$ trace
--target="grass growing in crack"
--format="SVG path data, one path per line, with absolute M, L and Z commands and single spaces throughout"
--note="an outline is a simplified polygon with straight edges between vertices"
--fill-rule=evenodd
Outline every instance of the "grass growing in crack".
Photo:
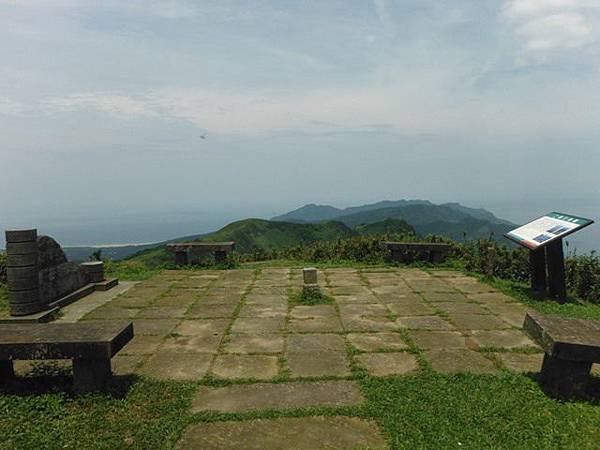
M 306 292 L 302 290 L 297 292 L 292 293 L 289 298 L 290 298 L 291 304 L 298 305 L 308 305 L 331 304 L 335 302 L 332 297 L 326 295 L 319 291 L 318 292 L 312 291 Z

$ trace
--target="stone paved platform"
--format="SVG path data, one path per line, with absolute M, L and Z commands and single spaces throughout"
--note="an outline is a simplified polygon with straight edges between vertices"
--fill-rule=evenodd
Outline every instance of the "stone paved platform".
M 362 393 L 353 378 L 362 370 L 376 377 L 400 376 L 424 371 L 494 373 L 504 370 L 522 372 L 539 371 L 543 352 L 521 329 L 527 307 L 475 279 L 453 271 L 426 271 L 418 269 L 327 269 L 319 271 L 319 283 L 323 292 L 334 299 L 333 303 L 310 306 L 293 304 L 293 294 L 302 287 L 302 270 L 271 268 L 256 272 L 252 270 L 209 271 L 165 271 L 149 280 L 137 284 L 110 301 L 98 302 L 96 309 L 84 309 L 83 321 L 132 320 L 136 337 L 113 360 L 113 369 L 118 374 L 137 373 L 160 379 L 195 381 L 210 380 L 235 383 L 224 387 L 200 386 L 193 400 L 192 412 L 242 413 L 253 410 L 281 410 L 317 406 L 351 406 L 362 403 Z M 181 448 L 386 448 L 375 423 L 349 417 L 307 417 L 282 419 L 222 422 L 191 425 L 182 436 Z

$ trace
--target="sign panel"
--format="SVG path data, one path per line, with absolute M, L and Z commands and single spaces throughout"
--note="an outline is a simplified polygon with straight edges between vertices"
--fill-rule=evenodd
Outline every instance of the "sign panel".
M 533 250 L 549 243 L 553 241 L 564 237 L 593 223 L 592 220 L 566 214 L 556 212 L 552 212 L 518 228 L 509 232 L 505 236 L 523 246 Z

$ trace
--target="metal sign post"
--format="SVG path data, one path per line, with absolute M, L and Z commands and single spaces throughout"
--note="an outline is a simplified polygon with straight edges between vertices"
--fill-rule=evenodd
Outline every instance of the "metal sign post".
M 552 212 L 509 232 L 504 236 L 530 250 L 531 286 L 534 292 L 544 296 L 547 288 L 549 296 L 562 302 L 566 301 L 567 296 L 566 289 L 563 244 L 563 238 L 593 223 L 593 220 L 556 212 Z

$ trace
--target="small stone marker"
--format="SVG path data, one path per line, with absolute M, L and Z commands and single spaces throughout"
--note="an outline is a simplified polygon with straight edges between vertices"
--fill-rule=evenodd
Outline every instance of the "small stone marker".
M 317 269 L 315 268 L 304 268 L 303 271 L 303 276 L 304 284 L 317 284 Z
M 80 263 L 90 283 L 99 282 L 104 281 L 105 277 L 104 276 L 104 263 L 101 261 L 91 261 L 82 263 Z
M 317 268 L 304 268 L 303 271 L 303 283 L 304 281 L 303 290 L 304 295 L 316 295 L 320 294 L 320 290 L 318 285 L 317 274 Z

